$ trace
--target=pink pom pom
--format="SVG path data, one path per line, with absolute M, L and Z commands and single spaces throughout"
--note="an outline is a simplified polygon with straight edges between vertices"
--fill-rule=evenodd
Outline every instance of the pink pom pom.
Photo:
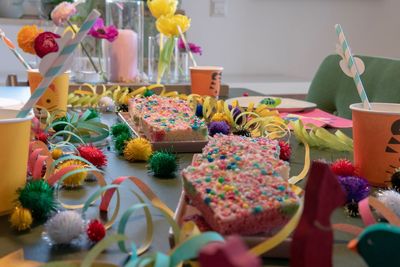
M 92 145 L 82 145 L 78 147 L 77 148 L 82 158 L 86 159 L 88 161 L 98 168 L 102 167 L 107 165 L 107 159 L 103 152 L 99 149 L 96 147 Z
M 337 159 L 336 161 L 331 164 L 331 168 L 334 173 L 339 176 L 356 176 L 356 169 L 352 162 L 347 159 Z
M 279 141 L 280 151 L 279 159 L 280 158 L 282 160 L 289 161 L 291 156 L 291 148 L 289 144 L 283 141 Z

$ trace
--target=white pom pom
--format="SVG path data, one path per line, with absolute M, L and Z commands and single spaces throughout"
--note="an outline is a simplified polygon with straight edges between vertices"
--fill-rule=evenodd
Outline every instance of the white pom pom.
M 397 192 L 393 190 L 386 190 L 388 191 L 383 191 L 378 193 L 378 200 L 379 200 L 387 207 L 391 210 L 398 216 L 400 217 L 400 194 Z
M 112 98 L 108 96 L 104 96 L 100 98 L 99 102 L 99 106 L 101 110 L 102 111 L 114 111 L 115 109 L 115 104 Z
M 80 214 L 74 211 L 63 211 L 58 213 L 54 216 L 46 223 L 45 228 L 48 236 L 51 241 L 55 244 L 69 244 L 73 240 L 79 237 L 84 231 L 84 222 Z

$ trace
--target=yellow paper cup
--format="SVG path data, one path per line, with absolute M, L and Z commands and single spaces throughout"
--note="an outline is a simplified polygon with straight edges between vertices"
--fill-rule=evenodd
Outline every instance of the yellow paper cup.
M 219 96 L 221 80 L 222 73 L 223 69 L 222 67 L 208 66 L 198 66 L 196 67 L 190 67 L 191 77 L 191 90 L 192 94 L 205 95 L 216 97 Z
M 51 84 L 47 89 L 44 94 L 39 100 L 35 106 L 39 108 L 44 108 L 50 112 L 58 111 L 64 114 L 67 110 L 68 93 L 69 85 L 69 72 L 65 72 L 55 78 Z M 32 93 L 34 92 L 43 78 L 37 69 L 32 70 L 28 70 L 28 79 L 30 88 Z
M 349 105 L 352 111 L 353 127 L 354 151 L 354 158 L 355 164 L 359 171 L 359 174 L 367 179 L 371 185 L 378 186 L 388 186 L 395 169 L 400 167 L 400 104 L 380 103 L 371 103 L 372 110 L 364 109 L 362 103 Z
M 24 185 L 26 181 L 28 153 L 29 148 L 31 121 L 34 114 L 30 114 L 24 118 L 15 118 L 19 110 L 0 109 L 0 173 L 0 214 L 4 214 L 10 212 L 15 205 L 16 194 L 16 190 Z

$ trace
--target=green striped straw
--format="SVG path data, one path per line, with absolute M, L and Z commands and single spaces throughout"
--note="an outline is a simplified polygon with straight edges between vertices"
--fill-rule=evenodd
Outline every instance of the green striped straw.
M 352 53 L 349 45 L 347 41 L 342 28 L 340 24 L 336 24 L 335 26 L 337 37 L 338 35 L 340 45 L 342 48 L 344 56 L 344 58 L 351 73 L 357 89 L 359 95 L 362 101 L 364 109 L 371 109 L 371 106 L 364 88 L 359 71 L 356 64 Z

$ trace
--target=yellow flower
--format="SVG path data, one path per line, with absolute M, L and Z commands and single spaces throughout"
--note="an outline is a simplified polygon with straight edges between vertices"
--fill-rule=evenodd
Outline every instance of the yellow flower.
M 165 16 L 172 15 L 176 12 L 176 10 L 178 2 L 177 0 L 147 0 L 147 4 L 149 9 L 154 17 L 158 18 L 163 15 Z
M 36 55 L 36 53 L 34 47 L 34 42 L 36 38 L 43 30 L 39 29 L 38 29 L 36 25 L 27 25 L 22 27 L 18 33 L 17 38 L 18 44 L 19 46 L 24 52 Z
M 75 35 L 75 31 L 76 33 L 79 32 L 80 28 L 75 24 L 72 24 L 73 27 L 70 26 L 66 28 L 65 29 L 63 33 L 63 35 L 70 31 L 74 34 L 72 36 L 74 39 Z
M 189 29 L 191 20 L 186 16 L 178 14 L 179 15 L 161 16 L 161 17 L 157 19 L 156 24 L 157 30 L 161 33 L 169 37 L 174 36 L 178 36 L 179 34 L 178 25 L 183 33 L 187 31 Z

